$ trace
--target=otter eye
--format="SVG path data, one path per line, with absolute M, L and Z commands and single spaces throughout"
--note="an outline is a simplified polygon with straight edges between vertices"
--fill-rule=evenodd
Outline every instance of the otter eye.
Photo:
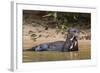
M 75 32 L 77 31 L 72 31 Z

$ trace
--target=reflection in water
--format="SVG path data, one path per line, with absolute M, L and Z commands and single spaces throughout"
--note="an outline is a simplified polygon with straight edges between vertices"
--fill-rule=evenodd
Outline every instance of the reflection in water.
M 74 60 L 79 59 L 79 52 L 77 51 L 73 52 L 69 52 L 69 56 L 70 60 Z

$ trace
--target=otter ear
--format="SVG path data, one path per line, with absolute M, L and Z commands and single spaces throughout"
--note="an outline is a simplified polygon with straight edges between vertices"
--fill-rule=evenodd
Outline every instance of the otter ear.
M 70 28 L 66 30 L 69 34 L 71 29 L 71 28 Z

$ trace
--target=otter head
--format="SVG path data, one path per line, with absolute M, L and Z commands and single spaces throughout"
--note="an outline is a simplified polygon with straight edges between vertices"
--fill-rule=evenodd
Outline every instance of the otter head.
M 79 30 L 75 28 L 71 28 L 69 29 L 68 30 L 68 34 L 71 40 L 73 40 L 75 38 L 76 38 L 76 40 L 79 35 Z

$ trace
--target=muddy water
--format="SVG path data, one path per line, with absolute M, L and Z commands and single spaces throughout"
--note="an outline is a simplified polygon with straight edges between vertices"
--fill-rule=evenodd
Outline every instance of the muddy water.
M 84 40 L 82 41 L 83 40 L 79 41 L 79 51 L 77 52 L 56 52 L 52 51 L 54 52 L 49 51 L 39 52 L 27 51 L 23 51 L 23 62 L 33 62 L 46 61 L 54 61 L 67 60 L 79 60 L 90 59 L 91 57 L 90 41 L 88 40 Z

